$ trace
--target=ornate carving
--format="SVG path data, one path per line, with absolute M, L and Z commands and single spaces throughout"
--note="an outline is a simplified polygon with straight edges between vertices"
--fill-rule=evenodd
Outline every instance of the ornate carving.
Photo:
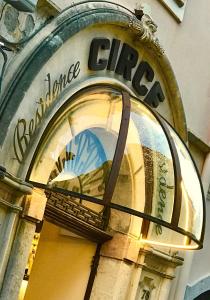
M 159 55 L 163 55 L 164 53 L 164 51 L 160 44 L 158 39 L 155 35 L 155 33 L 157 30 L 157 26 L 154 22 L 150 17 L 149 15 L 145 14 L 144 14 L 141 19 L 142 20 L 138 20 L 138 18 L 134 16 L 130 18 L 129 27 L 133 28 L 131 29 L 135 31 L 136 31 L 137 35 L 142 42 L 146 44 L 151 44 L 157 51 Z
M 59 193 L 45 191 L 48 200 L 47 201 L 47 206 L 49 210 L 51 206 L 70 215 L 75 217 L 80 220 L 100 229 L 103 229 L 104 225 L 104 222 L 103 213 L 100 212 L 98 213 L 85 206 L 78 202 L 79 199 L 74 198 L 70 196 L 66 196 Z
M 1 30 L 0 32 L 1 36 L 0 38 L 2 42 L 3 42 L 9 47 L 17 49 L 20 48 L 21 43 L 23 47 L 24 41 L 28 41 L 29 37 L 31 37 L 35 31 L 35 20 L 34 15 L 26 13 L 21 12 L 6 2 L 2 7 L 1 10 Z
M 145 275 L 142 281 L 141 281 L 139 285 L 140 291 L 140 297 L 139 299 L 149 300 L 151 298 L 151 294 L 152 292 L 156 287 L 154 283 L 154 279 L 146 276 Z

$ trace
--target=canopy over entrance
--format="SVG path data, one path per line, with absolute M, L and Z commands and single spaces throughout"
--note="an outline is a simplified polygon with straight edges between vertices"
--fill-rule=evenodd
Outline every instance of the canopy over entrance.
M 127 93 L 105 86 L 86 88 L 75 95 L 54 117 L 45 132 L 35 154 L 28 177 L 31 183 L 46 190 L 46 194 L 51 207 L 59 207 L 67 211 L 74 205 L 74 214 L 79 206 L 88 209 L 90 213 L 83 213 L 80 217 L 93 226 L 102 229 L 106 229 L 110 215 L 110 210 L 122 211 L 131 216 L 128 226 L 128 231 L 138 239 L 147 243 L 157 244 L 171 247 L 191 249 L 201 248 L 204 234 L 204 198 L 198 174 L 194 163 L 186 147 L 174 130 L 162 117 L 136 98 L 132 97 Z M 81 215 L 81 210 L 77 215 Z M 138 222 L 133 220 L 138 218 Z

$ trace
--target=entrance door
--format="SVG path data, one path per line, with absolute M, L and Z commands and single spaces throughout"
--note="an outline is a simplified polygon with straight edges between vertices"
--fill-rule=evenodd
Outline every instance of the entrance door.
M 49 222 L 45 221 L 42 228 L 41 235 L 31 273 L 29 277 L 28 285 L 24 299 L 25 300 L 83 300 L 85 293 L 90 273 L 92 259 L 95 253 L 96 248 L 96 244 L 86 239 L 73 234 L 68 231 Z

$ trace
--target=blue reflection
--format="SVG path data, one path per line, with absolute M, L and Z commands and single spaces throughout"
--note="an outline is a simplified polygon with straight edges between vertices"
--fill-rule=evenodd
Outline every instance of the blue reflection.
M 71 142 L 66 145 L 66 151 L 69 159 L 65 161 L 64 166 L 64 172 L 71 173 L 76 176 L 80 176 L 82 174 L 86 174 L 101 167 L 107 160 L 107 158 L 102 145 L 98 137 L 88 129 L 83 131 L 74 137 Z

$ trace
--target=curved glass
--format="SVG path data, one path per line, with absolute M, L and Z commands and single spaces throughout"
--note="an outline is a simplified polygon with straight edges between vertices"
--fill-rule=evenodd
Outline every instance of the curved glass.
M 129 222 L 125 217 L 123 221 L 127 223 L 127 232 L 145 242 L 159 245 L 179 248 L 194 249 L 200 247 L 199 242 L 201 238 L 203 226 L 203 202 L 202 191 L 198 176 L 192 160 L 185 146 L 172 128 L 163 120 L 142 103 L 131 97 L 131 107 L 130 120 L 125 150 L 114 194 L 112 199 L 112 203 L 124 207 L 124 211 L 130 211 L 130 214 L 137 215 L 142 218 L 141 224 L 137 217 L 132 217 Z M 175 219 L 178 214 L 178 223 Z M 172 147 L 172 141 L 176 147 Z M 168 130 L 164 130 L 167 125 Z M 178 156 L 178 160 L 174 158 Z M 178 171 L 180 168 L 180 175 Z
M 59 117 L 52 121 L 41 145 L 30 176 L 30 180 L 44 184 L 46 184 L 50 187 L 56 187 L 102 199 L 112 163 L 120 126 L 122 111 L 122 94 L 109 88 L 103 89 L 98 88 L 80 95 L 77 99 L 70 102 L 68 109 L 59 115 Z
M 171 221 L 174 199 L 174 177 L 173 160 L 168 142 L 162 127 L 152 113 L 142 104 L 131 98 L 131 110 L 129 127 L 124 155 L 114 195 L 112 201 L 114 202 L 145 213 L 167 222 Z M 127 177 L 131 177 L 132 185 L 125 195 L 125 188 L 121 195 L 119 195 L 120 186 L 125 183 L 125 175 L 127 173 Z
M 178 226 L 191 233 L 199 240 L 201 238 L 203 218 L 204 218 L 203 213 L 203 196 L 201 186 L 197 172 L 196 168 L 192 160 L 191 156 L 190 156 L 186 147 L 172 128 L 167 124 L 171 135 L 174 141 L 177 151 L 181 169 L 181 175 L 182 179 L 180 184 L 181 184 L 182 195 L 179 222 Z
M 193 161 L 186 147 L 169 124 L 139 100 L 126 94 L 105 86 L 87 89 L 74 96 L 65 108 L 56 115 L 49 125 L 46 133 L 38 148 L 29 181 L 41 183 L 47 188 L 58 188 L 63 192 L 67 191 L 79 193 L 77 201 L 100 213 L 106 211 L 103 220 L 108 223 L 111 230 L 119 231 L 134 236 L 142 242 L 178 248 L 193 249 L 201 247 L 203 238 L 204 200 L 198 174 Z M 88 201 L 95 202 L 91 205 Z M 111 208 L 111 214 L 107 213 Z M 88 198 L 83 195 L 92 197 Z

